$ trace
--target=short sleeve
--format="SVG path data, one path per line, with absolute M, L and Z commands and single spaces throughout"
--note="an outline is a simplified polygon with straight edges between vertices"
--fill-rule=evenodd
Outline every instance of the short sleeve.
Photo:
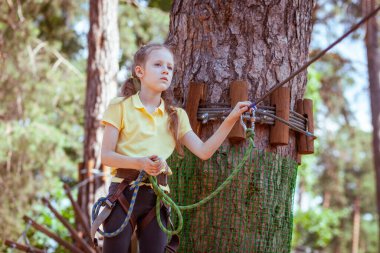
M 190 131 L 192 131 L 192 127 L 191 127 L 189 119 L 187 114 L 185 110 L 181 108 L 177 108 L 178 115 L 179 121 L 179 139 L 181 139 L 184 135 Z
M 123 97 L 117 97 L 113 99 L 112 99 L 109 104 L 103 115 L 103 117 L 101 121 L 100 121 L 102 125 L 110 124 L 117 128 L 120 131 L 123 127 L 123 117 L 122 113 L 123 113 L 122 109 L 122 105 Z

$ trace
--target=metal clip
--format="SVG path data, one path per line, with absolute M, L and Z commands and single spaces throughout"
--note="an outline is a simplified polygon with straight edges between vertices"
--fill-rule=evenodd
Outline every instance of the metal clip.
M 202 124 L 206 124 L 209 120 L 209 114 L 207 113 L 203 113 L 201 116 Z
M 251 127 L 254 131 L 255 117 L 255 112 L 257 108 L 255 103 L 253 103 L 249 106 L 249 110 L 245 113 L 240 116 L 240 123 L 243 127 L 245 132 L 246 131 L 249 126 L 250 129 Z M 248 121 L 249 123 L 249 124 L 247 128 L 247 126 L 244 121 L 244 119 Z
M 252 107 L 251 106 L 250 113 L 250 125 L 252 126 L 250 126 L 253 131 L 255 130 L 256 113 L 256 108 L 257 110 L 256 106 Z
M 108 199 L 107 199 L 102 203 L 105 203 L 106 206 L 111 209 L 115 206 L 115 202 L 112 202 Z
M 240 115 L 240 123 L 242 126 L 244 130 L 245 133 L 247 129 L 247 127 L 244 121 L 243 120 L 243 115 Z

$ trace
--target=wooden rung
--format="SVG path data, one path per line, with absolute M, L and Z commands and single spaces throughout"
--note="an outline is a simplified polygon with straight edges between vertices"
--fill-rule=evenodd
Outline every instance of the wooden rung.
M 186 111 L 188 115 L 191 126 L 194 132 L 199 136 L 201 131 L 201 123 L 197 118 L 198 109 L 200 102 L 205 100 L 206 96 L 206 85 L 203 83 L 199 83 L 191 82 L 189 86 L 189 90 L 187 98 L 187 102 L 185 108 Z
M 84 163 L 83 162 L 79 162 L 78 165 L 77 170 L 78 168 L 78 183 L 84 182 L 82 181 L 85 180 L 85 173 L 83 171 L 84 167 Z M 84 198 L 85 194 L 85 190 L 84 187 L 79 187 L 78 190 L 78 195 L 77 197 L 79 206 L 83 207 L 82 206 L 85 201 Z
M 69 252 L 78 253 L 83 253 L 83 251 L 82 251 L 74 245 L 64 240 L 57 234 L 53 232 L 52 232 L 44 226 L 43 226 L 36 222 L 34 220 L 27 216 L 23 216 L 24 221 L 27 223 L 28 223 L 37 230 L 43 233 L 49 237 L 54 240 L 59 244 L 69 250 Z
M 5 245 L 11 248 L 13 248 L 17 249 L 21 251 L 35 253 L 46 253 L 46 251 L 41 249 L 36 248 L 31 246 L 22 244 L 11 240 L 5 240 Z
M 289 122 L 290 93 L 290 89 L 287 87 L 281 87 L 276 90 L 271 94 L 270 101 L 271 105 L 275 107 L 275 115 Z M 275 119 L 275 124 L 270 129 L 270 144 L 275 145 L 288 145 L 289 141 L 289 127 L 285 124 L 276 120 Z
M 45 205 L 52 211 L 54 215 L 67 229 L 70 232 L 72 239 L 78 243 L 77 247 L 85 251 L 83 252 L 91 253 L 95 253 L 94 249 L 91 248 L 89 244 L 88 245 L 84 239 L 80 237 L 80 233 L 74 229 L 74 228 L 59 212 L 55 209 L 47 198 L 43 197 L 42 200 Z
M 230 85 L 230 98 L 231 108 L 234 108 L 237 103 L 241 101 L 248 101 L 248 84 L 246 81 L 238 80 L 237 81 L 233 81 Z M 241 122 L 237 121 L 230 132 L 228 136 L 229 141 L 232 143 L 237 143 L 242 141 L 246 139 L 246 134 L 243 127 L 240 123 Z
M 313 108 L 313 103 L 311 99 L 303 99 L 305 100 L 299 99 L 301 100 L 297 100 L 296 107 L 296 111 L 301 114 L 305 117 L 307 118 L 307 131 L 311 133 L 314 133 L 314 129 Z M 310 137 L 300 133 L 297 133 L 297 152 L 300 154 L 310 154 L 314 153 L 314 141 L 313 137 Z
M 87 235 L 88 240 L 91 240 L 90 227 L 90 220 L 88 220 L 86 216 L 78 203 L 78 202 L 75 201 L 71 193 L 70 187 L 66 184 L 64 184 L 64 186 L 65 192 L 71 203 L 74 211 L 77 229 L 78 230 L 84 230 L 85 234 L 86 237 Z

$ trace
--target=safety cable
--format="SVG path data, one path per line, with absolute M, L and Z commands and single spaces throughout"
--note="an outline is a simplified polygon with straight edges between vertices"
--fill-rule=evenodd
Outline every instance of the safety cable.
M 354 31 L 356 30 L 364 23 L 373 16 L 380 10 L 380 6 L 379 6 L 371 12 L 360 21 L 356 24 L 352 26 L 350 30 L 348 31 L 325 49 L 318 54 L 312 59 L 306 63 L 297 70 L 294 72 L 287 78 L 273 87 L 263 96 L 257 100 L 256 99 L 255 105 L 257 105 L 260 103 L 271 94 L 280 87 L 292 79 L 307 68 L 309 66 L 313 63 L 319 59 L 324 55 L 332 48 L 344 39 L 350 34 Z

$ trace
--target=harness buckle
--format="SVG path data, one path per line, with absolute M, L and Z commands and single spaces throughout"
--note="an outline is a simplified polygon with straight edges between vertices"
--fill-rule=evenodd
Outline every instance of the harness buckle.
M 102 203 L 104 204 L 110 209 L 111 209 L 115 206 L 116 202 L 111 202 L 108 198 Z

